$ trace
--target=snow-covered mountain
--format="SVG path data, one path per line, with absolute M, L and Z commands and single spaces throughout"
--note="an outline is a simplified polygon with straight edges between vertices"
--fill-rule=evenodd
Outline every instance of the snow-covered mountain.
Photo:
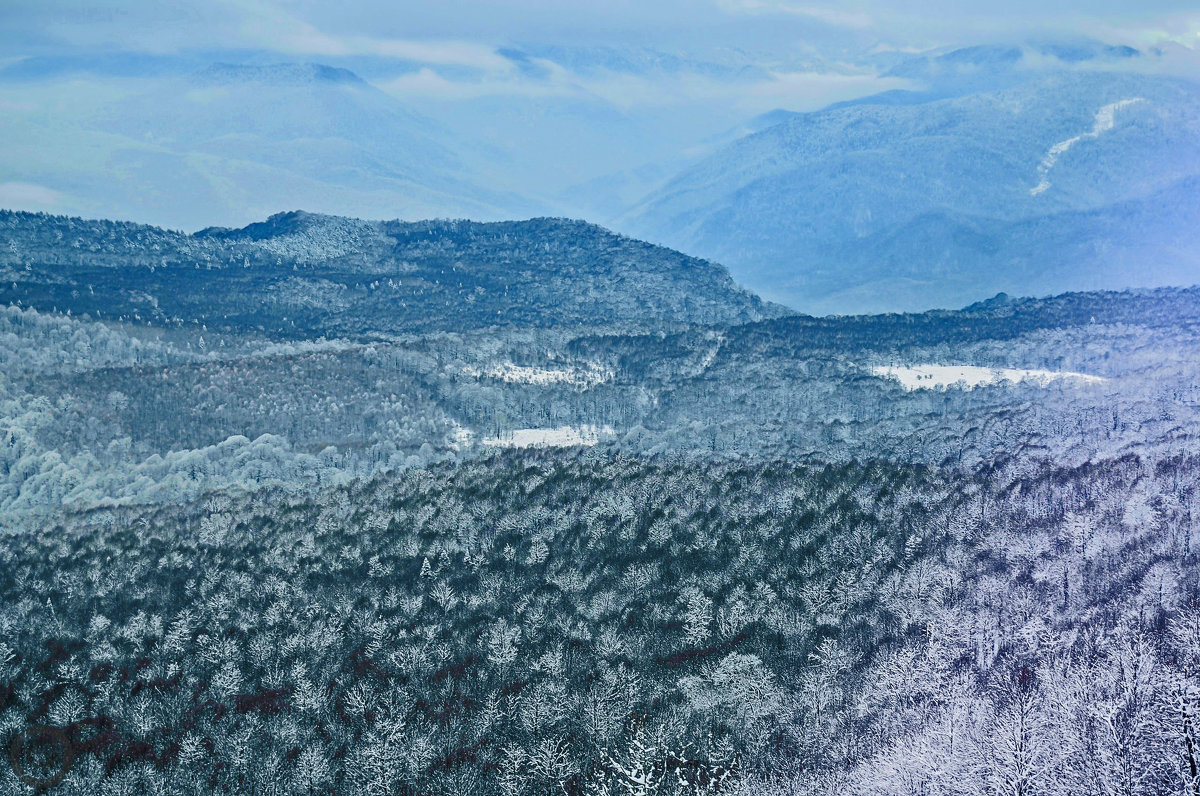
M 726 263 L 740 281 L 765 295 L 811 312 L 882 311 L 961 305 L 999 291 L 1041 294 L 1064 290 L 1195 282 L 1200 269 L 1200 238 L 1185 231 L 1200 228 L 1196 199 L 1200 196 L 1200 86 L 1183 80 L 1109 71 L 1059 71 L 1003 90 L 942 98 L 890 95 L 810 113 L 788 115 L 778 124 L 734 142 L 677 175 L 616 224 L 624 231 Z
M 215 330 L 251 330 L 285 339 L 384 335 L 509 327 L 571 327 L 668 330 L 700 323 L 723 324 L 757 321 L 788 313 L 734 284 L 724 267 L 624 237 L 586 222 L 549 218 L 510 222 L 430 221 L 369 221 L 299 212 L 282 213 L 238 229 L 209 228 L 190 235 L 142 225 L 0 210 L 0 302 L 50 312 L 63 311 L 122 322 L 149 319 L 167 326 L 200 326 Z

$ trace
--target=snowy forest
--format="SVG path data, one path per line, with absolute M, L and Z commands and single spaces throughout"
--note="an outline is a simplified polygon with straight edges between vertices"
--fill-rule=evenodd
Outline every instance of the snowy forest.
M 738 288 L 721 266 L 570 221 L 378 223 L 290 213 L 238 230 L 183 232 L 38 214 L 0 213 L 0 735 L 11 765 L 0 765 L 2 794 L 563 794 L 573 796 L 852 794 L 1032 796 L 1200 796 L 1200 367 L 1200 289 L 1166 289 L 988 300 L 957 311 L 819 318 L 794 314 Z

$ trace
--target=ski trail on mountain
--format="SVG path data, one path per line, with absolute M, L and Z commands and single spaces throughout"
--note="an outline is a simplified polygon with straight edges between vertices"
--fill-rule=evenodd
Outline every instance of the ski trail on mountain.
M 1060 157 L 1078 142 L 1087 139 L 1095 139 L 1115 126 L 1115 116 L 1117 111 L 1145 100 L 1139 96 L 1108 104 L 1102 107 L 1095 113 L 1093 130 L 1057 143 L 1050 148 L 1038 167 L 1039 183 L 1029 191 L 1031 196 L 1041 195 L 1052 186 L 1047 176 Z

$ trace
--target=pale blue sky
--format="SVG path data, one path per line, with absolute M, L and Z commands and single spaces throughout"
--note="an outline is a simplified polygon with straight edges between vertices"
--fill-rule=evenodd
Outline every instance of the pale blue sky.
M 8 54 L 59 52 L 66 48 L 94 48 L 166 53 L 208 48 L 259 49 L 297 55 L 366 54 L 408 57 L 430 62 L 488 66 L 489 52 L 500 45 L 529 40 L 580 43 L 688 44 L 697 47 L 823 38 L 922 47 L 1035 32 L 1068 32 L 1144 45 L 1167 36 L 1194 46 L 1200 26 L 1200 10 L 1192 0 L 1007 0 L 1003 2 L 849 0 L 835 3 L 815 0 L 615 0 L 593 3 L 522 0 L 399 2 L 392 0 L 210 0 L 188 3 L 165 0 L 6 0 L 0 12 L 0 41 Z

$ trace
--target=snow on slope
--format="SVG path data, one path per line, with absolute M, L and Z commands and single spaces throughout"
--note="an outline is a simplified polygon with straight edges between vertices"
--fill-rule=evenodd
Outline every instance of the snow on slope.
M 474 436 L 473 432 L 456 421 L 451 420 L 451 448 L 457 451 L 466 449 L 471 447 Z
M 598 427 L 585 425 L 580 427 L 565 426 L 556 428 L 540 428 L 518 429 L 506 433 L 502 436 L 484 438 L 481 443 L 486 446 L 519 448 L 538 447 L 555 447 L 594 446 L 603 438 L 611 437 L 614 432 L 610 426 Z
M 924 364 L 908 366 L 878 366 L 871 369 L 873 375 L 899 381 L 906 391 L 952 387 L 967 389 L 1004 383 L 1030 383 L 1040 386 L 1046 386 L 1055 381 L 1068 380 L 1078 384 L 1097 384 L 1106 381 L 1100 377 L 1069 371 L 1052 371 L 1036 369 L 990 368 L 977 366 Z
M 1104 105 L 1096 114 L 1092 130 L 1057 143 L 1052 146 L 1038 166 L 1039 183 L 1029 191 L 1032 197 L 1043 193 L 1052 186 L 1048 178 L 1049 173 L 1061 156 L 1077 143 L 1086 139 L 1094 139 L 1113 129 L 1117 111 L 1139 102 L 1143 102 L 1145 98 L 1135 97 Z
M 511 383 L 545 385 L 558 383 L 587 388 L 609 381 L 614 377 L 612 371 L 591 363 L 585 368 L 550 369 L 517 365 L 507 361 L 483 370 L 470 367 L 463 369 L 466 374 L 475 378 L 489 378 Z
M 364 237 L 380 237 L 376 227 L 370 222 L 352 218 L 313 214 L 303 214 L 306 222 L 290 233 L 268 237 L 259 242 L 262 247 L 281 257 L 294 259 L 300 262 L 319 262 L 344 256 L 360 250 Z

